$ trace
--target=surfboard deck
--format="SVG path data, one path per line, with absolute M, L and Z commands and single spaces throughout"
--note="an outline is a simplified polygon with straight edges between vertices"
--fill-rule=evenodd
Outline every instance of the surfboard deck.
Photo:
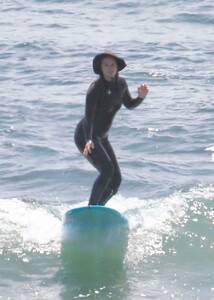
M 86 206 L 75 208 L 72 209 L 66 212 L 63 224 L 65 225 L 63 226 L 79 226 L 83 227 L 88 226 L 109 226 L 124 225 L 128 225 L 128 221 L 117 211 L 115 209 L 109 208 L 105 206 L 93 205 L 95 206 Z

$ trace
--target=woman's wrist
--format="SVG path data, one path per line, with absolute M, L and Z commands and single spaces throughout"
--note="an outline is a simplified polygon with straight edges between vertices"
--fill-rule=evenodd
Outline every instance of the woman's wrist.
M 144 97 L 143 97 L 139 95 L 138 94 L 138 98 L 141 98 L 139 99 L 144 100 L 146 98 Z

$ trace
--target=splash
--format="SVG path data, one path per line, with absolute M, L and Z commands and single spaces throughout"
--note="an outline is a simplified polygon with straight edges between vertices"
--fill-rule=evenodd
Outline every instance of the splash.
M 185 259 L 185 252 L 189 255 L 194 248 L 195 253 L 203 255 L 202 249 L 206 251 L 206 256 L 210 256 L 214 245 L 211 231 L 211 227 L 214 222 L 214 211 L 211 203 L 214 198 L 214 187 L 210 186 L 206 187 L 198 186 L 186 192 L 177 192 L 165 198 L 161 198 L 146 200 L 135 198 L 125 198 L 121 196 L 116 196 L 112 202 L 112 207 L 122 212 L 127 218 L 129 222 L 130 230 L 127 255 L 125 260 L 128 265 L 136 265 L 142 262 L 152 262 L 158 257 L 163 257 L 167 255 L 173 256 L 181 259 Z
M 55 252 L 59 251 L 61 230 L 61 220 L 51 211 L 49 207 L 40 204 L 34 201 L 26 201 L 15 198 L 11 199 L 7 199 L 1 200 L 0 213 L 0 234 L 1 252 L 5 251 L 13 253 L 34 252 L 45 253 Z
M 116 195 L 107 205 L 119 211 L 128 219 L 130 230 L 128 241 L 128 249 L 125 258 L 125 262 L 129 265 L 136 265 L 142 262 L 150 262 L 159 257 L 163 257 L 169 255 L 184 259 L 185 253 L 189 255 L 194 250 L 195 255 L 206 256 L 208 261 L 212 254 L 214 245 L 212 229 L 214 222 L 214 211 L 213 206 L 214 192 L 214 188 L 211 184 L 210 186 L 198 186 L 184 192 L 180 191 L 166 197 L 147 200 L 136 198 L 126 198 L 121 195 Z M 33 201 L 27 201 L 14 198 L 1 200 L 0 211 L 0 241 L 1 245 L 0 252 L 2 255 L 6 251 L 17 255 L 26 259 L 26 253 L 34 253 L 45 254 L 56 253 L 60 254 L 61 248 L 61 239 L 62 219 L 67 208 L 62 205 L 58 207 L 49 205 L 49 206 Z M 84 201 L 75 205 L 78 206 L 85 205 Z

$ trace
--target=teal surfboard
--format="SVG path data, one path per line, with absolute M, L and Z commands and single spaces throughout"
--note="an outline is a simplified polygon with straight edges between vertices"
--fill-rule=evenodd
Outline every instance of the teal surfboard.
M 75 257 L 76 260 L 81 259 L 84 257 L 91 258 L 95 258 L 122 259 L 127 249 L 129 227 L 127 219 L 118 211 L 104 206 L 85 206 L 83 207 L 74 208 L 66 212 L 63 222 L 63 229 L 62 244 L 64 253 L 71 258 L 71 257 Z

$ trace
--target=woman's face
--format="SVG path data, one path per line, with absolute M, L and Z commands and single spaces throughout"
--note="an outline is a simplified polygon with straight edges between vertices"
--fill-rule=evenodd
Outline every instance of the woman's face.
M 105 79 L 108 81 L 111 81 L 115 76 L 117 72 L 117 64 L 116 59 L 112 58 L 114 57 L 107 56 L 103 58 L 101 64 L 101 70 Z

